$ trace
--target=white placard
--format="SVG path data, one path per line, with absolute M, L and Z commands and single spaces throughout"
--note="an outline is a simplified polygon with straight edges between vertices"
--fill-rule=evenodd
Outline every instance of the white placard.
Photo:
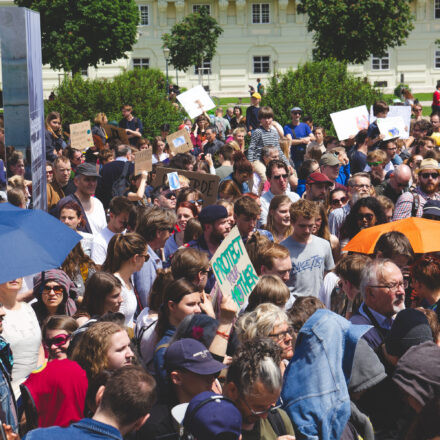
M 400 116 L 398 117 L 393 117 L 381 118 L 377 119 L 377 123 L 380 133 L 385 135 L 384 141 L 396 138 L 400 138 L 405 135 L 405 125 L 403 120 Z
M 369 116 L 367 107 L 364 105 L 329 114 L 334 126 L 339 140 L 346 140 L 351 136 L 355 136 L 361 129 L 368 129 L 369 123 Z
M 215 107 L 214 103 L 208 94 L 202 86 L 199 85 L 191 89 L 178 95 L 177 98 L 188 114 L 191 119 L 195 118 L 205 112 Z
M 403 139 L 407 139 L 409 136 L 410 127 L 411 123 L 411 106 L 403 105 L 398 106 L 389 106 L 389 112 L 387 117 L 400 117 L 403 119 L 405 127 L 405 131 L 404 135 L 399 138 Z M 373 123 L 377 118 L 373 114 L 373 108 L 371 105 L 370 110 L 370 123 Z

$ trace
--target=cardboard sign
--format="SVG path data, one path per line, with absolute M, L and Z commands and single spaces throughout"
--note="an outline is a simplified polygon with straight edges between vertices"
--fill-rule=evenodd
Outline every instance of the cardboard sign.
M 216 203 L 218 192 L 218 188 L 220 180 L 219 176 L 177 169 L 167 168 L 162 166 L 156 167 L 156 175 L 152 184 L 155 187 L 162 185 L 166 183 L 168 173 L 175 172 L 186 177 L 190 180 L 190 187 L 199 190 L 203 196 L 205 206 Z
M 123 144 L 129 144 L 129 140 L 126 133 L 125 129 L 111 125 L 108 124 L 104 126 L 104 129 L 109 139 L 120 139 Z
M 70 135 L 71 147 L 80 150 L 84 150 L 89 147 L 94 146 L 93 137 L 91 131 L 91 126 L 90 121 L 82 121 L 84 122 L 74 124 L 70 124 Z
M 174 155 L 179 153 L 183 153 L 189 151 L 193 149 L 193 145 L 191 141 L 191 137 L 186 129 L 183 129 L 167 136 L 166 141 L 169 146 L 171 151 Z
M 351 136 L 355 136 L 360 130 L 369 128 L 369 115 L 367 107 L 364 105 L 357 107 L 330 114 L 334 126 L 339 140 L 346 140 Z
M 384 141 L 396 138 L 400 138 L 405 135 L 405 125 L 403 119 L 400 117 L 388 117 L 386 118 L 381 118 L 377 119 L 377 123 L 380 133 L 385 135 Z
M 398 106 L 389 106 L 389 112 L 387 117 L 400 117 L 403 119 L 405 127 L 405 132 L 403 136 L 400 136 L 401 139 L 407 139 L 410 133 L 411 119 L 411 106 L 403 105 Z M 371 105 L 370 110 L 370 123 L 373 123 L 377 118 L 373 114 L 373 108 Z
M 237 226 L 235 226 L 221 244 L 210 261 L 217 283 L 223 295 L 232 296 L 237 305 L 240 310 L 245 308 L 248 303 L 248 298 L 259 279 L 257 274 L 250 260 L 239 232 Z
M 177 99 L 185 109 L 191 119 L 195 118 L 200 115 L 209 110 L 215 108 L 215 104 L 202 86 L 199 85 L 177 96 Z
M 167 177 L 170 189 L 173 191 L 179 190 L 181 187 L 178 174 L 177 172 L 170 172 L 172 173 L 167 173 Z
M 152 148 L 148 148 L 135 153 L 135 176 L 139 175 L 142 171 L 146 171 L 148 172 L 152 171 Z

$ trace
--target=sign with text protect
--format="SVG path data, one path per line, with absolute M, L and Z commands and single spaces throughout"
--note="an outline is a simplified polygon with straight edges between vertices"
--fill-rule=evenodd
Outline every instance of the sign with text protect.
M 148 172 L 152 171 L 152 148 L 149 148 L 145 149 L 135 153 L 135 169 L 134 174 L 135 176 L 140 175 L 142 171 L 146 171 Z
M 166 141 L 174 155 L 180 153 L 184 153 L 193 149 L 193 145 L 189 133 L 185 128 L 167 136 Z
M 364 105 L 329 114 L 330 115 L 339 140 L 346 140 L 351 136 L 355 136 L 360 130 L 369 128 L 369 116 L 367 107 Z
M 124 128 L 117 127 L 113 125 L 107 124 L 108 125 L 104 125 L 104 129 L 109 139 L 120 139 L 123 144 L 129 144 L 129 140 L 126 132 Z
M 187 177 L 190 181 L 190 187 L 198 190 L 202 193 L 205 205 L 213 204 L 217 201 L 218 189 L 220 180 L 219 176 L 204 173 L 200 173 L 184 170 L 163 167 L 163 166 L 156 167 L 156 176 L 153 182 L 153 186 L 155 187 L 166 184 L 167 174 L 172 172 L 176 172 L 180 175 Z
M 253 266 L 250 260 L 236 225 L 223 241 L 215 253 L 210 262 L 213 271 L 218 285 L 223 295 L 227 296 L 231 296 L 238 306 L 239 311 L 247 306 L 249 296 L 259 279 Z
M 94 145 L 93 137 L 91 131 L 91 126 L 90 121 L 84 121 L 79 123 L 74 124 L 70 124 L 69 128 L 70 130 L 70 135 L 71 147 L 77 149 L 81 151 L 93 146 Z

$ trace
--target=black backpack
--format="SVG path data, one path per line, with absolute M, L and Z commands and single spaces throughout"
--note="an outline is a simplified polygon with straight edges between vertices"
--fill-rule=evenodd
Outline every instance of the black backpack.
M 121 175 L 114 182 L 112 186 L 112 192 L 111 194 L 112 198 L 116 196 L 123 196 L 129 187 L 130 185 L 129 175 L 130 161 L 125 161 L 123 169 Z

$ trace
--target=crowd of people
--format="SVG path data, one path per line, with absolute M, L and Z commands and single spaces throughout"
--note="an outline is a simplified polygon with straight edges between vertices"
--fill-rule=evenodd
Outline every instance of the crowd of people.
M 440 112 L 434 111 L 429 119 L 420 115 L 415 104 L 409 139 L 384 140 L 376 122 L 343 142 L 329 135 L 297 106 L 291 108 L 291 122 L 283 127 L 275 121 L 272 108 L 260 105 L 261 95 L 254 91 L 244 117 L 240 106 L 182 121 L 181 129 L 189 130 L 194 149 L 174 155 L 166 142 L 171 126 L 163 124 L 160 136 L 144 140 L 142 123 L 130 105 L 123 105 L 121 122 L 111 122 L 126 130 L 128 144 L 109 136 L 104 128 L 109 122 L 105 114 L 96 114 L 93 129 L 95 145 L 82 152 L 71 148 L 62 128 L 61 115 L 53 111 L 46 117 L 47 211 L 82 236 L 60 267 L 0 284 L 0 416 L 6 438 L 44 439 L 91 438 L 152 440 L 190 438 L 200 440 L 387 439 L 427 440 L 440 438 L 440 256 L 436 253 L 416 253 L 404 230 L 380 234 L 372 254 L 348 252 L 343 248 L 363 230 L 414 216 L 440 221 Z M 259 279 L 243 305 L 220 291 L 209 261 L 235 226 Z M 29 162 L 10 146 L 4 150 L 8 176 L 5 200 L 25 210 L 32 206 Z M 160 167 L 217 175 L 220 179 L 217 200 L 213 204 L 181 174 L 177 190 L 166 180 L 157 184 L 155 178 Z M 134 152 L 151 147 L 153 171 L 135 174 Z M 376 118 L 386 118 L 390 106 L 380 100 L 372 106 Z

